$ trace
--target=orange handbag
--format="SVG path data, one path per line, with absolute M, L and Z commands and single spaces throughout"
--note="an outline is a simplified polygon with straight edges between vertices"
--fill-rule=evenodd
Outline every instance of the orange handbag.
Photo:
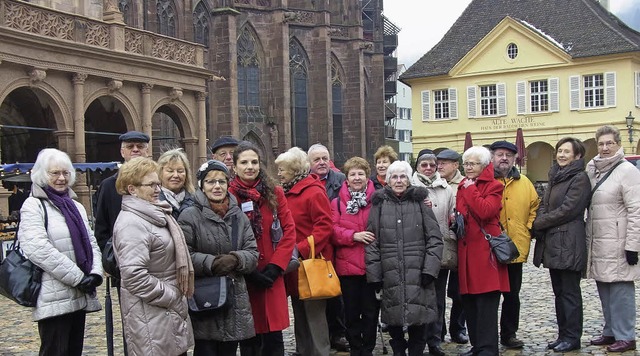
M 310 258 L 305 260 L 300 259 L 300 266 L 298 270 L 298 291 L 300 300 L 310 300 L 327 299 L 341 295 L 341 291 L 340 282 L 331 261 L 325 260 L 321 253 L 319 258 L 315 258 L 315 248 L 313 234 L 307 237 L 310 248 Z

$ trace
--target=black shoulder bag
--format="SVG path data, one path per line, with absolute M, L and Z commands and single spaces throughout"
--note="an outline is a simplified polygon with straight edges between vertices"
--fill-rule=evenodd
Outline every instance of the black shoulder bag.
M 494 236 L 486 232 L 478 219 L 476 219 L 475 215 L 470 213 L 471 216 L 475 219 L 479 226 L 483 235 L 489 244 L 493 255 L 497 261 L 503 264 L 507 264 L 519 257 L 519 252 L 516 245 L 506 233 L 502 225 L 500 223 L 501 234 L 497 236 Z
M 0 294 L 23 306 L 32 307 L 36 306 L 41 286 L 41 282 L 43 270 L 25 257 L 20 248 L 17 234 L 17 230 L 14 242 L 9 248 L 6 258 L 0 264 Z M 39 199 L 44 211 L 44 222 L 45 230 L 48 234 L 48 214 L 43 199 Z
M 273 221 L 270 229 L 270 233 L 274 251 L 283 236 L 283 232 L 281 224 L 276 211 L 273 215 Z M 292 254 L 284 273 L 289 273 L 298 269 L 300 265 L 299 256 L 299 252 L 296 244 L 294 243 Z

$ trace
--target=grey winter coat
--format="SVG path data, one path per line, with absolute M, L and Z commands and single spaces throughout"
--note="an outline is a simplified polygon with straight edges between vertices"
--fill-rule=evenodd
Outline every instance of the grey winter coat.
M 234 196 L 229 194 L 229 209 L 223 219 L 211 209 L 207 198 L 201 190 L 197 190 L 195 194 L 195 205 L 186 209 L 182 212 L 178 221 L 185 234 L 185 238 L 191 254 L 196 280 L 200 277 L 212 276 L 211 267 L 217 255 L 233 253 L 238 259 L 240 263 L 230 275 L 233 279 L 234 283 L 231 297 L 233 301 L 232 306 L 204 316 L 192 316 L 195 339 L 201 340 L 234 341 L 246 339 L 255 336 L 254 323 L 246 284 L 244 275 L 251 272 L 256 268 L 259 255 L 255 238 L 248 217 L 241 211 Z M 232 251 L 231 231 L 232 217 L 237 218 L 238 232 L 237 251 Z
M 145 200 L 125 194 L 122 198 L 122 208 L 114 225 L 113 248 L 121 272 L 121 299 L 120 303 L 125 337 L 129 355 L 161 355 L 174 356 L 186 352 L 193 343 L 193 335 L 188 314 L 186 297 L 179 291 L 176 278 L 175 247 L 167 225 L 166 215 L 160 208 Z
M 376 237 L 375 242 L 367 246 L 365 255 L 367 282 L 372 283 L 382 282 L 382 294 L 381 313 L 383 322 L 392 326 L 419 325 L 434 321 L 436 316 L 435 288 L 433 282 L 426 286 L 421 286 L 421 274 L 427 274 L 437 279 L 440 268 L 443 248 L 442 238 L 437 221 L 431 209 L 425 206 L 423 202 L 427 195 L 426 188 L 410 186 L 401 197 L 397 197 L 390 187 L 387 186 L 373 194 L 367 230 L 373 232 Z
M 589 201 L 591 186 L 587 175 L 584 169 L 584 160 L 579 159 L 562 168 L 555 163 L 549 173 L 549 184 L 544 194 L 542 202 L 539 207 L 536 218 L 533 224 L 536 240 L 534 251 L 533 264 L 539 267 L 542 262 L 546 268 L 577 271 L 584 271 L 587 261 L 585 222 L 584 217 Z
M 324 181 L 325 186 L 329 200 L 330 202 L 337 197 L 343 182 L 346 180 L 346 176 L 341 172 L 335 171 L 330 168 L 326 178 Z
M 77 266 L 69 230 L 62 212 L 49 200 L 44 190 L 40 186 L 33 184 L 31 196 L 25 200 L 20 212 L 20 221 L 18 235 L 21 247 L 26 257 L 43 269 L 42 281 L 40 293 L 32 315 L 34 321 L 37 321 L 82 310 L 89 312 L 101 310 L 101 306 L 97 298 L 87 295 L 74 287 L 86 276 L 83 271 Z M 93 264 L 90 274 L 103 275 L 100 251 L 93 233 L 89 226 L 85 208 L 79 202 L 74 202 L 81 215 L 91 243 L 93 255 Z M 48 218 L 48 227 L 44 226 L 44 211 L 39 199 L 43 199 Z M 69 188 L 69 194 L 71 198 L 76 198 L 75 193 Z

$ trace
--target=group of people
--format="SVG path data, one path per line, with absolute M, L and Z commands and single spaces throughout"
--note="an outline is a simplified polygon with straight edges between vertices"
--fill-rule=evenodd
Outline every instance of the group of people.
M 640 171 L 625 161 L 618 129 L 605 125 L 596 132 L 598 155 L 585 165 L 585 148 L 581 141 L 567 136 L 556 144 L 556 159 L 550 170 L 548 186 L 541 201 L 531 182 L 515 168 L 517 147 L 508 141 L 497 141 L 488 148 L 478 146 L 467 149 L 462 155 L 448 148 L 437 153 L 427 149 L 419 153 L 414 167 L 401 160 L 389 145 L 378 148 L 373 168 L 362 156 L 346 160 L 341 173 L 333 167 L 327 147 L 316 143 L 306 152 L 294 146 L 276 158 L 277 177 L 272 177 L 260 148 L 252 143 L 222 136 L 212 146 L 213 158 L 192 172 L 186 154 L 180 148 L 164 152 L 156 162 L 148 158 L 149 136 L 134 130 L 120 136 L 123 164 L 118 173 L 102 182 L 98 196 L 95 229 L 91 229 L 84 208 L 74 200 L 75 171 L 67 153 L 54 149 L 42 149 L 32 170 L 33 191 L 22 207 L 18 236 L 25 254 L 44 271 L 40 296 L 33 314 L 41 339 L 40 355 L 82 355 L 86 313 L 101 310 L 95 290 L 103 281 L 102 251 L 112 246 L 119 269 L 118 290 L 127 355 L 185 355 L 191 347 L 194 355 L 244 355 L 284 355 L 283 330 L 289 327 L 288 297 L 292 305 L 297 354 L 305 356 L 327 356 L 332 348 L 358 356 L 373 355 L 379 323 L 387 329 L 394 355 L 445 355 L 441 345 L 448 331 L 453 342 L 472 345 L 464 355 L 498 355 L 499 343 L 508 348 L 523 348 L 524 342 L 517 338 L 523 266 L 534 238 L 534 265 L 548 267 L 555 298 L 558 338 L 547 346 L 558 353 L 579 349 L 582 332 L 582 300 L 579 281 L 585 276 L 596 280 L 604 317 L 604 329 L 590 342 L 615 353 L 635 349 L 635 279 L 639 278 L 638 255 L 640 248 Z M 297 273 L 287 268 L 294 257 L 321 257 L 334 262 L 343 296 L 319 300 L 299 299 Z M 230 303 L 210 313 L 189 313 L 188 303 L 198 279 L 223 275 L 232 281 Z M 486 238 L 506 232 L 516 245 L 520 256 L 506 265 L 497 261 Z M 446 296 L 453 300 L 448 327 L 445 321 Z M 312 236 L 316 256 L 312 256 L 308 236 Z

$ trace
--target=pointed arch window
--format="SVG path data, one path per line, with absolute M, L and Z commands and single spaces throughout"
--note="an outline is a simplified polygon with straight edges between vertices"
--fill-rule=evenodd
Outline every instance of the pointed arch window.
M 246 26 L 241 32 L 237 44 L 237 49 L 238 53 L 237 57 L 238 71 L 238 95 L 239 105 L 241 109 L 245 109 L 245 115 L 255 112 L 260 113 L 260 61 L 258 56 L 257 41 L 254 35 Z
M 344 136 L 343 113 L 344 107 L 343 103 L 344 97 L 344 83 L 341 74 L 339 64 L 335 58 L 331 58 L 331 72 L 332 94 L 332 106 L 333 110 L 332 114 L 333 120 L 333 155 L 336 164 L 341 165 L 344 163 Z
M 167 36 L 176 37 L 176 14 L 175 7 L 172 1 L 168 0 L 160 0 L 156 2 L 157 15 L 158 29 L 158 33 L 162 34 Z
M 131 0 L 118 0 L 118 7 L 123 16 L 125 23 L 129 26 L 133 26 L 133 12 L 131 6 Z
M 193 13 L 194 37 L 194 41 L 205 46 L 205 47 L 209 47 L 209 23 L 208 12 L 205 6 L 203 1 L 200 1 L 196 7 Z
M 308 102 L 307 98 L 308 72 L 308 62 L 306 54 L 299 42 L 291 39 L 289 51 L 289 59 L 291 83 L 291 100 L 292 136 L 293 145 L 299 147 L 305 151 L 309 145 L 308 130 Z

